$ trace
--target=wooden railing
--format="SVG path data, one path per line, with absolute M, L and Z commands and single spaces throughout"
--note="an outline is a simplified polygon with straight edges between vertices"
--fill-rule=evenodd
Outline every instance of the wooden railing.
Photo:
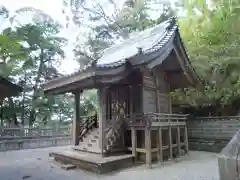
M 82 123 L 80 125 L 79 141 L 82 141 L 84 136 L 85 136 L 88 131 L 92 129 L 97 127 L 98 125 L 98 119 L 97 114 L 93 116 L 81 116 L 80 118 Z
M 184 114 L 174 114 L 156 113 L 147 113 L 143 114 L 132 114 L 128 116 L 125 120 L 125 122 L 128 126 L 145 127 L 147 126 L 148 127 L 154 126 L 158 124 L 160 125 L 160 123 L 165 124 L 181 123 L 185 123 L 185 119 L 186 120 L 188 115 Z
M 107 127 L 105 131 L 106 142 L 105 147 L 106 152 L 110 152 L 111 150 L 119 139 L 121 135 L 121 131 L 123 127 L 124 120 L 123 119 L 119 117 L 120 118 L 110 120 Z

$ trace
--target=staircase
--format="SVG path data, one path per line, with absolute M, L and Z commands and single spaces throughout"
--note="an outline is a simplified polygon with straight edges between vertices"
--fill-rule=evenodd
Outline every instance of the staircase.
M 64 167 L 75 167 L 100 174 L 105 173 L 124 168 L 133 166 L 135 162 L 133 154 L 124 154 L 123 151 L 121 137 L 121 133 L 122 129 L 123 121 L 117 120 L 116 119 L 112 120 L 112 123 L 108 123 L 108 127 L 105 130 L 105 137 L 104 156 L 103 156 L 99 145 L 100 141 L 99 129 L 97 125 L 97 116 L 92 117 L 86 117 L 85 121 L 80 125 L 80 129 L 79 144 L 72 149 L 64 151 L 58 152 L 51 152 L 50 154 L 54 159 L 57 162 L 64 165 Z M 121 152 L 120 154 L 116 152 Z M 111 154 L 114 153 L 114 155 Z
M 77 150 L 86 152 L 97 153 L 101 153 L 101 151 L 99 147 L 99 130 L 98 128 L 94 128 L 92 129 L 86 133 L 84 137 L 83 136 L 80 142 L 79 140 L 79 145 L 75 146 L 74 149 Z
M 75 146 L 74 150 L 86 152 L 97 153 L 101 153 L 100 145 L 99 144 L 100 142 L 99 129 L 96 124 L 97 124 L 97 118 L 98 117 L 95 116 L 91 117 L 87 117 L 87 118 L 81 126 L 80 131 L 79 141 L 79 145 Z M 118 152 L 123 150 L 121 135 L 121 133 L 123 126 L 123 121 L 119 118 L 112 120 L 108 123 L 108 126 L 105 131 L 105 139 L 106 137 L 104 151 L 107 154 Z
M 123 129 L 123 120 L 120 118 L 115 118 L 117 119 L 112 119 L 110 123 L 109 122 L 109 126 L 106 130 L 106 137 L 107 143 L 106 141 L 105 149 L 106 153 L 110 153 L 118 151 L 123 151 L 124 149 L 123 145 L 122 147 L 121 136 L 121 132 Z
M 80 128 L 79 145 L 75 146 L 74 149 L 80 151 L 95 153 L 101 153 L 101 151 L 99 147 L 99 129 L 97 124 L 98 122 L 96 114 L 95 116 L 87 117 L 86 118 L 84 122 L 84 123 L 81 124 Z

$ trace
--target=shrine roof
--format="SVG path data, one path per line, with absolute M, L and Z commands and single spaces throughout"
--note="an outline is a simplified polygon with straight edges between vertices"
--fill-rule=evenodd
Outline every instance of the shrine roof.
M 130 37 L 122 42 L 104 50 L 102 57 L 97 61 L 97 66 L 101 67 L 108 66 L 113 66 L 125 63 L 127 59 L 132 57 L 139 53 L 139 47 L 144 52 L 157 45 L 161 42 L 167 33 L 167 27 L 169 27 L 170 23 L 170 21 L 166 21 L 156 26 L 137 33 L 131 34 Z
M 44 85 L 44 92 L 54 91 L 58 88 L 65 86 L 72 85 L 84 80 L 94 78 L 92 83 L 96 83 L 96 79 L 99 80 L 99 77 L 108 76 L 117 76 L 118 73 L 122 75 L 126 68 L 127 61 L 132 67 L 148 63 L 150 68 L 162 63 L 167 57 L 170 53 L 174 47 L 174 39 L 179 36 L 180 42 L 180 46 L 183 46 L 177 27 L 175 17 L 168 20 L 163 22 L 158 25 L 140 32 L 130 35 L 129 39 L 123 41 L 123 42 L 116 44 L 111 47 L 104 50 L 100 59 L 93 65 L 91 65 L 82 70 L 67 76 L 64 76 L 51 80 Z M 70 91 L 72 87 L 68 87 L 66 92 Z M 104 83 L 114 82 L 113 80 L 109 80 Z M 190 62 L 189 62 L 187 57 L 188 65 L 191 68 Z M 63 93 L 62 89 L 60 93 Z M 185 48 L 183 47 L 183 48 L 185 52 Z M 156 62 L 156 58 L 158 59 Z M 118 78 L 115 79 L 118 80 Z
M 1 94 L 0 95 L 0 99 L 2 99 L 6 97 L 18 95 L 17 94 L 22 91 L 22 88 L 19 86 L 11 82 L 5 78 L 1 76 L 0 77 L 0 90 Z

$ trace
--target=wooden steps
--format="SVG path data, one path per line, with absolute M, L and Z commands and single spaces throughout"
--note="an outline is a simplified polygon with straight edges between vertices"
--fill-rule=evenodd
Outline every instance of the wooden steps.
M 84 145 L 80 145 L 82 146 L 74 146 L 73 149 L 77 151 L 87 152 L 92 153 L 100 154 L 101 152 L 102 151 L 98 148 L 90 146 Z
M 101 153 L 100 147 L 99 144 L 99 129 L 97 128 L 95 128 L 91 130 L 87 133 L 85 135 L 82 139 L 82 141 L 79 141 L 79 145 L 73 147 L 74 150 L 79 151 L 85 152 L 96 153 L 98 154 Z
M 57 152 L 52 152 L 51 154 L 56 162 L 64 164 L 68 166 L 69 164 L 77 167 L 78 168 L 89 171 L 94 173 L 101 174 L 107 173 L 124 168 L 131 167 L 135 164 L 134 157 L 133 155 L 126 155 L 128 154 L 123 155 L 111 156 L 107 157 L 103 157 L 99 154 L 92 154 L 90 153 L 71 150 L 67 150 L 69 151 Z

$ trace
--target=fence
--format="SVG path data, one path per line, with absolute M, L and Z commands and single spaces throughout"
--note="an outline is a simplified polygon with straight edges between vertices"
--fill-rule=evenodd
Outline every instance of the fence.
M 234 117 L 200 117 L 193 119 L 187 120 L 188 132 L 189 144 L 190 150 L 201 150 L 213 152 L 220 152 L 227 144 L 237 131 L 239 130 L 240 126 L 240 119 L 239 115 Z
M 189 119 L 187 122 L 188 131 L 189 145 L 190 150 L 200 150 L 214 152 L 220 152 L 227 144 L 233 136 L 240 128 L 240 116 L 233 117 L 200 117 Z M 22 149 L 37 148 L 53 146 L 70 145 L 71 143 L 71 127 L 47 128 L 0 128 L 0 151 L 13 150 Z
M 38 148 L 54 146 L 69 145 L 71 144 L 71 127 L 61 127 L 57 128 L 0 128 L 0 151 L 15 150 L 23 149 Z

